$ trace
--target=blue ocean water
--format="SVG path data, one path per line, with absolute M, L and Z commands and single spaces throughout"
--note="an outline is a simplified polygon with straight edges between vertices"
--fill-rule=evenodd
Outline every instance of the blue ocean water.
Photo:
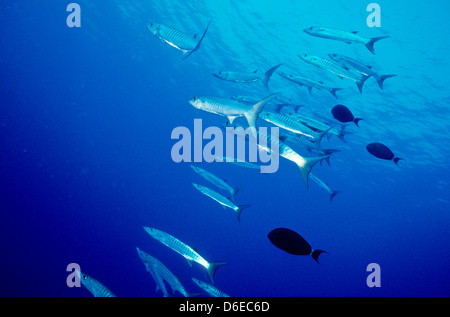
M 66 285 L 68 263 L 78 263 L 83 271 L 103 283 L 117 296 L 162 296 L 138 256 L 136 246 L 161 260 L 191 292 L 201 291 L 190 277 L 208 281 L 204 269 L 195 262 L 191 268 L 182 257 L 153 239 L 143 230 L 144 226 L 159 228 L 188 244 L 209 260 L 230 262 L 216 271 L 215 285 L 230 296 L 450 296 L 450 219 L 448 151 L 449 147 L 449 81 L 447 1 L 377 1 L 381 9 L 381 28 L 369 28 L 366 23 L 368 1 L 170 0 L 139 1 L 123 0 L 77 1 L 81 8 L 81 28 L 69 28 L 66 24 L 68 1 L 14 1 L 0 3 L 1 38 L 0 53 L 0 246 L 1 296 L 92 296 L 85 288 L 71 288 Z M 312 172 L 341 193 L 330 203 L 327 193 L 311 182 L 307 191 L 297 166 L 281 157 L 279 172 L 270 174 L 223 163 L 196 163 L 242 189 L 235 198 L 239 204 L 251 204 L 238 222 L 232 212 L 195 190 L 192 181 L 213 187 L 191 170 L 188 163 L 173 163 L 171 131 L 178 126 L 193 127 L 193 119 L 202 118 L 204 127 L 222 125 L 227 119 L 193 108 L 187 101 L 194 96 L 219 96 L 245 95 L 261 98 L 269 94 L 260 82 L 241 84 L 223 81 L 211 75 L 219 70 L 263 71 L 282 62 L 280 71 L 305 75 L 341 88 L 337 100 L 326 91 L 309 91 L 285 80 L 275 73 L 270 81 L 271 92 L 279 92 L 308 110 L 329 114 L 332 107 L 341 102 L 365 121 L 348 127 L 347 144 L 334 137 L 322 141 L 327 147 L 341 150 L 331 157 L 331 166 L 317 164 Z M 380 89 L 374 79 L 368 79 L 361 95 L 354 83 L 301 61 L 298 54 L 326 55 L 337 52 L 366 62 L 382 74 L 397 74 Z M 151 20 L 193 34 L 203 31 L 208 22 L 212 22 L 199 50 L 183 61 L 181 52 L 152 36 L 145 27 Z M 276 227 L 286 227 L 298 232 L 315 248 L 326 250 L 318 265 L 311 257 L 290 255 L 272 245 L 266 235 Z M 391 36 L 375 44 L 375 56 L 363 46 L 309 36 L 301 30 L 314 25 L 333 27 L 369 37 Z M 383 142 L 401 159 L 398 166 L 370 155 L 364 147 L 371 142 Z M 367 267 L 371 263 L 380 264 L 381 287 L 367 287 Z

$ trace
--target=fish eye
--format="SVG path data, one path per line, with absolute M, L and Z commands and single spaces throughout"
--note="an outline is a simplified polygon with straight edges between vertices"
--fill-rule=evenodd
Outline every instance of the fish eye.
M 197 97 L 195 97 L 194 96 L 193 101 L 196 101 L 197 99 Z

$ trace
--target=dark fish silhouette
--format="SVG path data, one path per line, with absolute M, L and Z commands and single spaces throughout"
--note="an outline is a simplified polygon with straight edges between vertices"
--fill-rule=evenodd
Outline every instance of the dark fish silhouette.
M 351 111 L 345 106 L 343 105 L 335 105 L 337 106 L 333 107 L 331 111 L 334 118 L 341 122 L 345 123 L 350 122 L 354 122 L 359 128 L 358 122 L 364 119 L 360 118 L 355 118 Z
M 398 166 L 398 161 L 403 159 L 396 157 L 395 157 L 394 153 L 386 146 L 385 145 L 380 143 L 375 142 L 367 145 L 366 148 L 368 152 L 378 158 L 386 160 L 393 160 L 396 165 Z
M 278 228 L 271 231 L 268 235 L 269 240 L 277 247 L 291 254 L 298 255 L 311 255 L 318 264 L 318 259 L 319 255 L 324 252 L 329 253 L 322 250 L 313 250 L 307 241 L 296 232 L 286 228 Z

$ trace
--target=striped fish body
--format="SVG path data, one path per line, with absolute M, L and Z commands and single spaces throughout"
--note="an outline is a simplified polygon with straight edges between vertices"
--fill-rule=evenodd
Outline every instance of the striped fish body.
M 257 81 L 262 79 L 262 74 L 261 74 L 257 72 L 242 72 L 224 71 L 220 71 L 214 74 L 215 77 L 225 80 L 240 83 L 245 83 Z
M 237 191 L 237 189 L 233 188 L 222 179 L 207 171 L 201 168 L 197 167 L 191 165 L 191 167 L 194 171 L 207 180 L 218 187 L 223 189 L 229 191 L 233 201 L 235 195 Z
M 195 97 L 190 100 L 191 105 L 200 110 L 223 116 L 230 118 L 234 118 L 244 116 L 246 112 L 250 110 L 251 106 L 245 104 L 239 101 L 226 98 L 214 97 Z
M 176 290 L 184 296 L 187 297 L 191 296 L 191 295 L 180 282 L 179 278 L 174 275 L 163 263 L 156 258 L 146 253 L 147 258 L 146 260 L 148 265 L 152 271 L 156 273 L 160 278 L 168 283 L 171 287 L 173 294 Z
M 157 229 L 153 228 L 144 227 L 147 233 L 149 233 L 152 237 L 181 255 L 189 261 L 194 261 L 198 263 L 208 269 L 210 265 L 208 261 L 207 261 L 202 257 L 192 248 L 181 241 L 170 235 L 164 232 Z
M 156 285 L 157 286 L 156 291 L 161 290 L 163 293 L 164 297 L 169 297 L 170 295 L 168 294 L 164 280 L 160 273 L 157 271 L 154 265 L 152 265 L 152 262 L 155 258 L 151 256 L 145 252 L 137 248 L 137 253 L 138 251 L 139 256 L 144 264 L 147 272 L 149 272 L 155 281 Z
M 319 82 L 305 77 L 297 76 L 296 76 L 289 74 L 280 73 L 280 75 L 284 78 L 301 86 L 305 86 L 308 87 L 309 92 L 311 93 L 313 88 L 320 90 L 324 90 L 328 91 L 334 96 L 337 98 L 336 93 L 336 91 L 343 89 L 341 88 L 335 88 L 327 86 L 322 82 Z
M 199 40 L 194 37 L 195 36 L 184 34 L 184 33 L 166 25 L 154 23 L 153 22 L 148 25 L 148 30 L 155 36 L 164 42 L 171 46 L 176 48 L 181 51 L 186 53 L 195 49 L 197 45 Z
M 196 251 L 186 244 L 169 234 L 160 230 L 154 228 L 144 227 L 144 230 L 151 236 L 158 241 L 181 255 L 189 261 L 187 262 L 194 261 L 206 268 L 207 272 L 212 284 L 214 284 L 214 279 L 215 271 L 223 265 L 227 264 L 227 262 L 209 262 L 199 255 Z
M 110 290 L 98 281 L 88 275 L 77 270 L 78 277 L 79 277 L 82 284 L 91 292 L 94 297 L 116 297 Z
M 222 206 L 227 207 L 235 211 L 236 213 L 239 209 L 239 207 L 237 206 L 228 199 L 215 191 L 207 187 L 201 185 L 195 184 L 193 184 L 194 187 L 202 193 L 207 196 L 221 204 Z
M 192 279 L 198 286 L 204 290 L 213 297 L 230 297 L 229 295 L 225 294 L 225 293 L 214 286 L 207 283 L 199 280 L 195 278 L 192 278 Z
M 260 118 L 265 120 L 277 126 L 297 134 L 300 134 L 313 140 L 315 139 L 316 133 L 300 122 L 292 118 L 292 117 L 277 113 L 263 111 L 260 115 Z
M 361 77 L 354 74 L 349 71 L 340 64 L 332 60 L 325 59 L 320 57 L 305 54 L 297 56 L 306 62 L 323 69 L 328 71 L 342 78 L 346 78 L 351 80 L 357 83 L 361 81 Z
M 350 69 L 353 69 L 359 73 L 365 76 L 375 76 L 377 75 L 375 71 L 373 70 L 371 66 L 365 65 L 362 63 L 352 58 L 343 55 L 337 54 L 329 54 L 329 57 L 335 61 L 336 62 L 340 63 L 341 65 Z
M 337 40 L 349 43 L 355 42 L 356 43 L 366 44 L 369 43 L 370 39 L 359 36 L 356 31 L 354 32 L 350 32 L 333 28 L 315 26 L 307 28 L 302 31 L 309 34 L 313 36 L 330 39 Z

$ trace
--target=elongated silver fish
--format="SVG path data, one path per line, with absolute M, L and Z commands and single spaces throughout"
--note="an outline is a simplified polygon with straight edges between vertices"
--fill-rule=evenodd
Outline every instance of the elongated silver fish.
M 285 115 L 278 113 L 262 111 L 260 115 L 260 118 L 277 126 L 297 134 L 299 134 L 311 139 L 319 146 L 322 138 L 324 134 L 319 134 L 312 130 L 307 126 L 303 124 L 299 121 L 288 115 Z
M 352 58 L 339 54 L 327 54 L 330 58 L 339 63 L 345 67 L 352 69 L 365 76 L 371 76 L 375 78 L 380 88 L 383 89 L 383 83 L 385 79 L 391 78 L 397 75 L 380 75 L 374 71 L 372 66 L 363 64 L 363 63 Z
M 76 273 L 81 282 L 86 288 L 89 292 L 91 292 L 94 297 L 116 297 L 108 288 L 98 281 L 86 274 L 81 272 L 78 270 L 76 270 Z
M 229 295 L 225 294 L 225 293 L 214 286 L 207 283 L 199 280 L 195 278 L 192 278 L 192 279 L 198 286 L 204 290 L 213 297 L 230 297 Z
M 314 88 L 320 90 L 324 90 L 328 91 L 336 98 L 338 98 L 336 92 L 343 89 L 344 88 L 334 88 L 326 86 L 323 82 L 313 80 L 305 77 L 291 75 L 293 74 L 280 73 L 279 75 L 284 78 L 301 86 L 304 86 L 308 88 L 310 94 L 312 94 L 312 89 Z
M 342 192 L 340 191 L 331 190 L 328 185 L 316 176 L 314 174 L 310 173 L 310 177 L 317 185 L 323 189 L 328 192 L 330 198 L 330 202 L 332 202 L 333 198 L 338 194 Z
M 145 252 L 137 248 L 137 251 L 140 258 L 144 264 L 147 272 L 149 272 L 155 281 L 156 285 L 156 291 L 161 290 L 163 294 L 164 297 L 169 297 L 171 296 L 168 292 L 163 278 L 156 268 L 152 263 L 152 260 L 155 259 Z
M 268 102 L 277 97 L 280 93 L 275 93 L 264 98 L 252 106 L 249 106 L 239 101 L 226 98 L 214 97 L 195 97 L 189 100 L 189 103 L 196 108 L 208 112 L 227 117 L 230 123 L 233 123 L 235 118 L 243 116 L 246 118 L 254 137 L 256 137 L 256 122 L 259 115 L 263 108 Z
M 205 36 L 210 24 L 208 24 L 205 30 L 202 34 L 199 33 L 193 36 L 192 35 L 188 35 L 169 26 L 152 22 L 146 28 L 155 36 L 164 42 L 177 49 L 183 52 L 185 59 L 193 53 L 198 50 Z
M 223 189 L 229 191 L 231 196 L 231 200 L 234 201 L 236 193 L 239 191 L 239 188 L 232 187 L 224 180 L 205 170 L 201 168 L 191 165 L 191 167 L 194 171 L 207 180 L 218 187 Z
M 263 73 L 259 72 L 258 70 L 253 72 L 246 72 L 224 71 L 219 71 L 212 75 L 223 80 L 235 82 L 240 83 L 246 83 L 258 81 L 261 81 L 266 89 L 269 90 L 268 83 L 271 77 L 275 70 L 279 68 L 283 64 L 279 64 L 271 68 L 267 71 Z
M 298 57 L 308 63 L 328 71 L 335 74 L 341 78 L 346 78 L 351 80 L 355 82 L 361 94 L 362 93 L 362 89 L 365 81 L 370 77 L 368 76 L 358 76 L 351 72 L 340 64 L 332 60 L 325 59 L 320 57 L 306 54 L 301 54 L 303 55 L 298 55 Z
M 193 261 L 198 263 L 206 269 L 211 282 L 214 286 L 214 277 L 216 270 L 228 262 L 210 262 L 204 259 L 199 253 L 189 246 L 171 235 L 160 230 L 154 228 L 144 227 L 144 230 L 151 236 L 158 241 L 181 255 L 188 260 L 189 264 Z
M 350 32 L 333 28 L 318 26 L 313 26 L 302 30 L 306 33 L 313 36 L 330 39 L 341 41 L 348 43 L 359 43 L 365 45 L 371 53 L 375 54 L 374 47 L 374 43 L 382 39 L 388 38 L 389 36 L 378 37 L 372 38 L 367 38 L 357 35 L 358 31 Z
M 313 166 L 317 163 L 329 157 L 329 155 L 316 157 L 304 157 L 296 152 L 291 148 L 281 141 L 279 137 L 277 137 L 272 141 L 272 135 L 267 135 L 264 131 L 260 131 L 259 134 L 260 138 L 266 138 L 267 144 L 278 143 L 279 154 L 283 157 L 295 163 L 299 168 L 301 172 L 306 188 L 308 188 L 308 176 Z M 259 147 L 270 153 L 271 151 L 268 147 L 258 143 L 258 147 Z
M 200 295 L 202 293 L 191 293 L 187 291 L 180 281 L 178 277 L 173 274 L 163 263 L 156 258 L 141 250 L 137 248 L 138 253 L 145 265 L 147 269 L 152 271 L 157 276 L 158 280 L 157 284 L 160 286 L 165 288 L 164 281 L 161 286 L 158 283 L 160 283 L 160 280 L 165 281 L 171 286 L 172 292 L 174 295 L 176 290 L 185 297 L 191 297 Z
M 213 190 L 207 187 L 193 183 L 193 186 L 202 193 L 207 196 L 221 204 L 223 207 L 227 207 L 233 210 L 235 213 L 237 217 L 238 221 L 240 221 L 240 216 L 242 211 L 247 208 L 251 206 L 249 205 L 240 205 L 238 206 L 225 197 L 221 195 Z

